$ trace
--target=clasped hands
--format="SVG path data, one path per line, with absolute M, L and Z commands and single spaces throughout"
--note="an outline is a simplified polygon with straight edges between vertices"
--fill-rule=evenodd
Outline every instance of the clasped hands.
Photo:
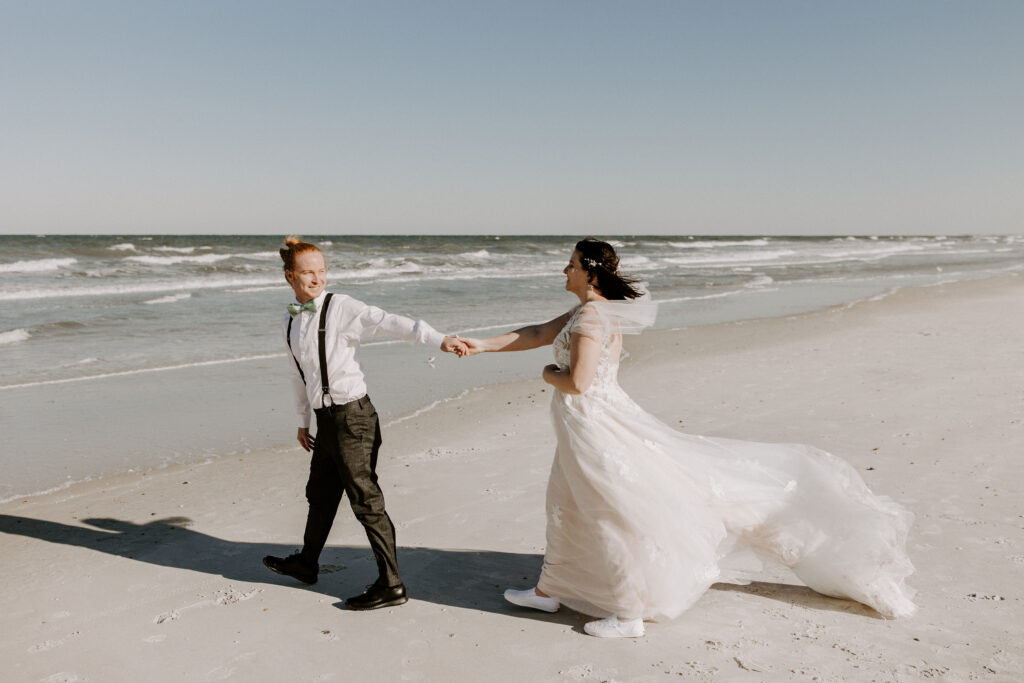
M 440 348 L 442 351 L 453 353 L 460 358 L 467 356 L 475 355 L 484 351 L 481 340 L 473 338 L 465 338 L 457 335 L 453 337 L 449 336 L 445 336 Z
M 487 350 L 482 340 L 474 338 L 465 338 L 457 335 L 453 337 L 445 337 L 441 347 L 442 351 L 454 353 L 460 358 L 477 354 L 482 353 Z M 566 371 L 556 364 L 548 364 L 542 371 L 542 377 L 548 384 L 554 384 L 557 380 L 555 375 L 565 375 Z
M 456 354 L 460 358 L 471 353 L 465 339 L 458 337 L 445 336 L 439 348 L 444 352 Z

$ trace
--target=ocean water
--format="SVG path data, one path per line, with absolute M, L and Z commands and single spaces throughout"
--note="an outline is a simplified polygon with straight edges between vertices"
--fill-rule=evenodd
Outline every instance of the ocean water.
M 286 386 L 289 367 L 279 329 L 280 316 L 293 295 L 282 277 L 278 236 L 0 236 L 0 434 L 0 500 L 114 472 L 210 458 L 293 442 L 294 420 Z M 871 238 L 693 237 L 613 237 L 625 272 L 642 278 L 659 306 L 658 327 L 667 328 L 798 313 L 883 295 L 897 288 L 997 275 L 1024 268 L 1024 238 L 1017 236 Z M 483 336 L 556 316 L 575 304 L 561 274 L 576 238 L 565 236 L 332 236 L 316 238 L 329 260 L 329 288 L 410 317 L 425 319 L 441 332 Z M 482 385 L 536 374 L 549 357 L 548 350 L 459 361 L 435 351 L 382 338 L 365 342 L 363 355 L 372 395 L 386 421 Z

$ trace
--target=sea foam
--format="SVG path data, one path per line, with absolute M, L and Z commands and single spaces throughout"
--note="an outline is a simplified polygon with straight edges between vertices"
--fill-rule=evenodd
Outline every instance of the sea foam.
M 184 254 L 193 254 L 197 247 L 194 246 L 186 247 L 158 246 L 153 248 L 154 251 L 169 252 Z M 201 248 L 209 248 L 207 247 L 198 247 Z
M 205 264 L 218 262 L 232 258 L 232 255 L 214 254 L 205 254 L 196 256 L 132 256 L 124 258 L 127 261 L 136 262 L 151 265 L 173 265 L 181 263 L 194 263 Z
M 0 345 L 5 345 L 18 343 L 26 341 L 32 336 L 26 329 L 15 329 L 10 331 L 0 332 Z
M 53 287 L 14 291 L 0 291 L 0 301 L 11 300 L 24 300 L 92 296 L 113 296 L 211 289 L 224 289 L 232 287 L 248 287 L 281 283 L 282 278 L 276 274 L 272 277 L 230 278 L 221 277 L 180 279 L 172 281 L 151 282 L 135 284 L 98 285 L 63 287 Z
M 768 239 L 763 239 L 740 240 L 697 240 L 689 242 L 679 242 L 671 241 L 667 243 L 673 247 L 680 248 L 719 249 L 730 246 L 765 246 L 769 244 Z
M 191 293 L 179 293 L 145 301 L 142 303 L 149 305 L 171 303 L 191 298 Z
M 775 261 L 787 256 L 794 256 L 797 252 L 787 249 L 747 252 L 701 256 L 689 256 L 671 257 L 663 259 L 664 262 L 683 266 L 742 263 Z
M 51 258 L 44 259 L 21 261 L 4 264 L 0 264 L 0 273 L 31 273 L 52 271 L 75 264 L 78 260 L 74 258 Z

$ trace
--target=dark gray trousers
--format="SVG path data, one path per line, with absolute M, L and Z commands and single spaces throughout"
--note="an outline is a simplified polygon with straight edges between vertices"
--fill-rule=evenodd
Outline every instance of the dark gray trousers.
M 375 472 L 381 435 L 377 412 L 368 396 L 347 404 L 316 411 L 317 430 L 306 491 L 309 507 L 302 554 L 304 561 L 316 563 L 325 544 L 343 494 L 347 494 L 355 517 L 363 525 L 378 566 L 379 582 L 392 586 L 402 583 L 397 566 L 397 555 L 394 526 L 385 509 L 385 501 Z

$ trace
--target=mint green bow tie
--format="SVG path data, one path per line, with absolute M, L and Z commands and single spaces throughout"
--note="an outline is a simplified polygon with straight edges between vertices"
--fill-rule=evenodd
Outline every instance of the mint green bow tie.
M 303 311 L 307 311 L 316 312 L 316 306 L 315 301 L 311 300 L 303 304 L 293 303 L 288 303 L 287 308 L 288 312 L 294 317 Z

